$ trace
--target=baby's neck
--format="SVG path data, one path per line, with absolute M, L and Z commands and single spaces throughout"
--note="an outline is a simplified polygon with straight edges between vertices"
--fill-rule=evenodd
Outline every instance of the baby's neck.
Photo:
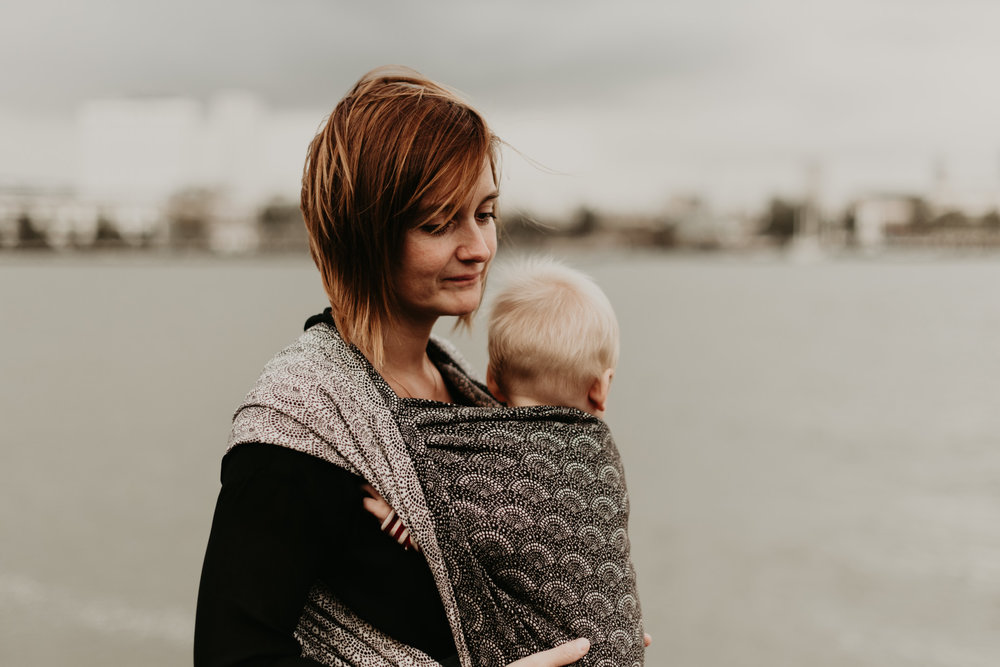
M 603 412 L 595 410 L 588 403 L 585 396 L 576 401 L 568 400 L 561 400 L 555 403 L 524 394 L 512 394 L 507 396 L 507 405 L 511 407 L 524 407 L 544 405 L 555 405 L 565 407 L 572 407 L 591 414 L 603 419 Z

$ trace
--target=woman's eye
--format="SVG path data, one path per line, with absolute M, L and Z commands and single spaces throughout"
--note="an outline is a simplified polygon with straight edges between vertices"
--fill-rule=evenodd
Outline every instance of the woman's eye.
M 486 224 L 492 221 L 496 221 L 496 215 L 494 211 L 485 211 L 477 214 L 477 220 L 482 224 Z
M 443 234 L 452 228 L 454 224 L 453 220 L 445 223 L 433 222 L 421 226 L 420 229 L 426 233 L 433 235 L 439 235 Z

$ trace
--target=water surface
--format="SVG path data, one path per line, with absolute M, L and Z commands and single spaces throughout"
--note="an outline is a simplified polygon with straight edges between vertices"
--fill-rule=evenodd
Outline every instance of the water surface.
M 805 266 L 769 259 L 578 253 L 569 260 L 594 274 L 615 305 L 622 325 L 623 349 L 608 416 L 624 458 L 632 500 L 632 540 L 647 628 L 656 637 L 647 664 L 701 667 L 761 666 L 991 667 L 1000 663 L 1000 414 L 1000 298 L 1000 262 L 992 259 L 902 258 L 831 261 Z M 297 335 L 305 318 L 325 303 L 316 272 L 307 259 L 5 257 L 0 264 L 0 665 L 189 665 L 197 583 L 231 413 L 268 358 Z M 484 331 L 453 338 L 479 368 L 485 365 Z

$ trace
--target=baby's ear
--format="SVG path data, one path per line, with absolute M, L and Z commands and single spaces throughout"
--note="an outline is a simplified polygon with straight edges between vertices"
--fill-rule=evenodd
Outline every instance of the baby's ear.
M 488 365 L 486 375 L 486 382 L 489 392 L 499 401 L 503 403 L 507 403 L 507 398 L 500 388 L 495 379 L 492 365 Z
M 594 380 L 588 392 L 588 402 L 592 410 L 601 413 L 597 416 L 602 416 L 606 408 L 606 404 L 610 389 L 611 381 L 614 375 L 614 368 L 608 368 L 601 375 Z

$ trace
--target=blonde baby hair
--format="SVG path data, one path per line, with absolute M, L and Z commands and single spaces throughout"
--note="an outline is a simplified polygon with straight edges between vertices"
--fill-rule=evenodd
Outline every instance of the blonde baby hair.
M 547 257 L 523 259 L 507 266 L 502 289 L 492 301 L 488 333 L 489 371 L 498 388 L 507 395 L 522 392 L 551 405 L 565 405 L 565 397 L 586 394 L 588 387 L 608 370 L 616 367 L 619 354 L 619 326 L 610 302 L 595 282 L 583 273 Z

